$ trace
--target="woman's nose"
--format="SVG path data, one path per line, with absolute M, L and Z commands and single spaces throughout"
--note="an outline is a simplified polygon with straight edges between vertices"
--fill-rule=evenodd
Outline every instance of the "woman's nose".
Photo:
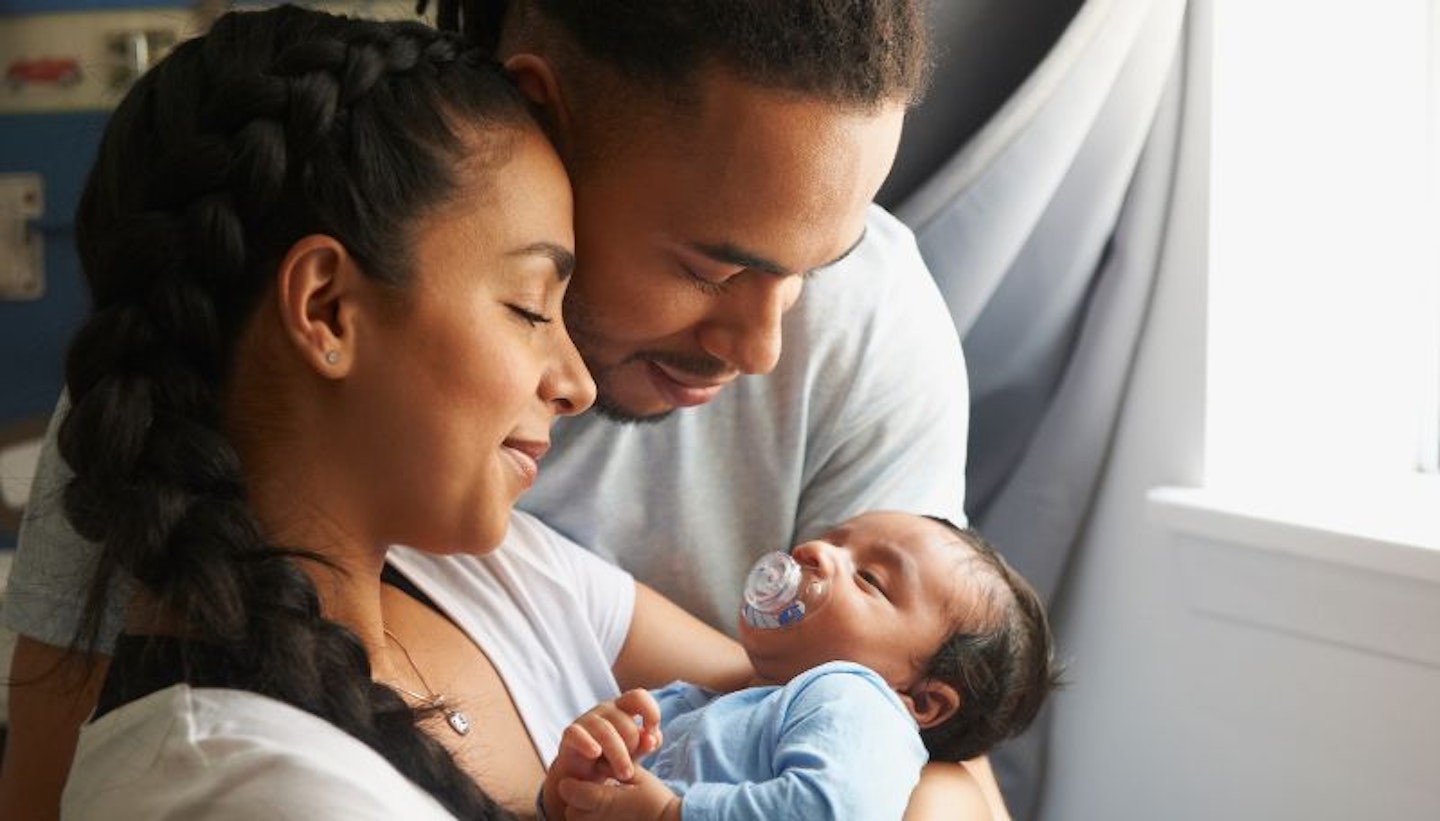
M 562 327 L 560 333 L 563 339 L 559 340 L 558 360 L 549 371 L 541 387 L 542 398 L 551 406 L 557 415 L 566 416 L 579 414 L 591 406 L 596 396 L 596 386 L 576 347 Z

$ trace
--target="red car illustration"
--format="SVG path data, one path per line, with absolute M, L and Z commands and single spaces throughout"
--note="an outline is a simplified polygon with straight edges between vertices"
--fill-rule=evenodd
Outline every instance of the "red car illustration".
M 33 59 L 20 59 L 11 63 L 6 69 L 6 83 L 17 89 L 26 85 L 42 85 L 51 84 L 66 87 L 78 84 L 83 77 L 78 61 L 73 58 L 46 57 Z

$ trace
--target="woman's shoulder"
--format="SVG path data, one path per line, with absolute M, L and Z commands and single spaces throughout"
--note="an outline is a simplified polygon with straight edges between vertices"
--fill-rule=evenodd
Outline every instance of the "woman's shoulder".
M 374 750 L 315 715 L 253 692 L 215 688 L 195 688 L 182 684 L 166 688 L 117 709 L 83 728 L 64 802 L 66 818 L 181 817 L 202 812 L 208 818 L 397 817 L 439 819 L 451 817 L 428 795 L 416 788 Z

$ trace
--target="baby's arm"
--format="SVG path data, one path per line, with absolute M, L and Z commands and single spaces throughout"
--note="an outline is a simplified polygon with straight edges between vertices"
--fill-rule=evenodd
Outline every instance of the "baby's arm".
M 783 711 L 768 758 L 768 779 L 738 783 L 692 782 L 685 788 L 682 800 L 666 795 L 665 784 L 649 772 L 639 772 L 630 784 L 566 782 L 559 788 L 570 806 L 570 820 L 679 819 L 683 802 L 683 818 L 719 821 L 760 821 L 778 818 L 822 818 L 828 821 L 899 821 L 926 757 L 912 720 L 877 676 L 861 674 L 851 671 L 830 671 L 789 685 L 795 689 Z
M 603 702 L 574 721 L 564 731 L 556 758 L 547 773 L 541 796 L 545 817 L 549 819 L 565 819 L 566 803 L 558 786 L 567 779 L 598 783 L 611 779 L 627 782 L 636 776 L 635 759 L 653 752 L 660 745 L 660 710 L 654 698 L 645 689 L 632 689 L 609 701 Z

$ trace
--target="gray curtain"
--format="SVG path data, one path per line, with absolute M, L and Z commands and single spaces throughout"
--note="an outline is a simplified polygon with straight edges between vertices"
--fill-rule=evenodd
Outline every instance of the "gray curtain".
M 1090 0 L 1082 5 L 1045 58 L 998 112 L 942 168 L 902 203 L 896 213 L 915 230 L 921 248 L 947 300 L 966 350 L 972 394 L 967 510 L 972 520 L 1051 603 L 1060 589 L 1100 481 L 1149 301 L 1169 210 L 1183 81 L 1179 56 L 1185 0 Z M 1044 715 L 1026 735 L 997 751 L 993 758 L 1011 813 L 1022 821 L 1037 817 L 1048 721 Z

